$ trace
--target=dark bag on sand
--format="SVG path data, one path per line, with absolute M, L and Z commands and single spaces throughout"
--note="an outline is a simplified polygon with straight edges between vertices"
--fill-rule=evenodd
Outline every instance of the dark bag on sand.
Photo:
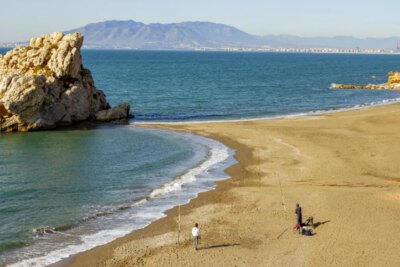
M 309 236 L 313 235 L 312 234 L 312 230 L 310 229 L 302 228 L 302 235 Z

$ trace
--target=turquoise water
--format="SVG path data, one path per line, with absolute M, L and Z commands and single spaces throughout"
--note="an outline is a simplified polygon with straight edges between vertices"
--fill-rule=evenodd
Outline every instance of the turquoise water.
M 95 129 L 6 134 L 2 133 L 0 140 L 0 264 L 16 262 L 32 259 L 24 264 L 36 266 L 46 265 L 62 258 L 61 256 L 77 253 L 93 246 L 102 244 L 142 227 L 163 216 L 164 211 L 173 207 L 179 202 L 185 203 L 199 192 L 213 188 L 216 179 L 225 177 L 221 163 L 229 155 L 225 147 L 211 140 L 184 134 L 176 134 L 164 131 L 126 126 L 103 126 Z M 42 236 L 33 234 L 33 230 L 45 226 L 55 227 L 56 233 Z M 55 251 L 59 254 L 51 257 L 45 257 Z
M 176 175 L 185 169 L 177 170 L 175 164 L 190 162 L 195 154 L 190 145 L 178 139 L 176 140 L 146 131 L 121 127 L 121 128 L 71 131 L 41 132 L 2 136 L 0 144 L 0 162 L 1 170 L 0 191 L 2 203 L 0 210 L 0 241 L 1 250 L 17 245 L 32 234 L 25 231 L 44 225 L 60 227 L 73 225 L 111 205 L 122 205 L 134 200 L 135 198 L 168 180 L 168 175 Z M 157 173 L 151 173 L 153 169 L 157 169 Z
M 176 52 L 102 51 L 84 50 L 85 65 L 92 70 L 97 86 L 105 91 L 112 105 L 125 101 L 130 102 L 138 120 L 174 121 L 191 120 L 213 120 L 264 117 L 302 113 L 318 110 L 326 110 L 350 107 L 362 104 L 400 97 L 399 92 L 358 90 L 350 91 L 329 89 L 331 83 L 349 83 L 362 84 L 386 82 L 388 71 L 400 70 L 400 56 L 394 55 L 310 54 L 250 53 L 208 52 Z
M 138 121 L 181 121 L 234 119 L 276 116 L 303 113 L 319 110 L 328 110 L 352 107 L 356 105 L 398 98 L 400 93 L 391 91 L 345 90 L 330 90 L 331 83 L 343 83 L 362 84 L 386 82 L 388 71 L 400 71 L 400 55 L 331 54 L 215 52 L 149 51 L 82 50 L 84 65 L 91 70 L 97 87 L 104 90 L 111 105 L 126 102 L 130 103 Z M 0 54 L 6 51 L 0 49 Z
M 185 203 L 199 192 L 213 188 L 215 180 L 226 177 L 222 170 L 232 162 L 232 151 L 218 143 L 195 136 L 129 126 L 105 126 L 94 129 L 65 130 L 46 132 L 4 134 L 0 135 L 0 265 L 15 262 L 43 266 L 67 256 L 107 242 L 141 227 L 163 216 L 164 211 L 180 203 Z M 387 72 L 400 69 L 400 57 L 393 55 L 276 54 L 268 53 L 177 52 L 115 51 L 83 50 L 84 65 L 92 71 L 97 87 L 104 90 L 110 103 L 114 105 L 129 101 L 138 121 L 146 122 L 163 121 L 201 121 L 269 117 L 300 114 L 351 108 L 400 100 L 400 93 L 392 91 L 342 90 L 329 89 L 331 83 L 382 83 L 386 81 Z M 36 237 L 31 230 L 43 226 L 56 227 L 56 233 Z

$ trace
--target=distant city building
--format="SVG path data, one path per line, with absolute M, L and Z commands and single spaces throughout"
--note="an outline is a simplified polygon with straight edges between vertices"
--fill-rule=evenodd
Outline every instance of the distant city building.
M 326 48 L 322 47 L 318 48 L 306 48 L 308 47 L 301 48 L 279 47 L 273 47 L 265 45 L 257 46 L 237 46 L 229 45 L 218 47 L 212 47 L 193 45 L 183 45 L 177 46 L 169 50 L 183 50 L 206 51 L 214 51 L 247 52 L 267 52 L 290 53 L 331 53 L 364 54 L 400 54 L 400 41 L 398 41 L 397 46 L 393 49 L 361 49 L 358 45 L 352 49 L 338 48 Z M 0 48 L 10 48 L 21 47 L 29 44 L 26 42 L 17 42 L 13 43 L 6 43 L 0 44 Z M 111 49 L 128 49 L 136 50 L 140 49 L 136 47 L 122 46 L 116 46 Z M 95 49 L 99 47 L 88 45 L 84 45 L 83 48 L 88 49 Z

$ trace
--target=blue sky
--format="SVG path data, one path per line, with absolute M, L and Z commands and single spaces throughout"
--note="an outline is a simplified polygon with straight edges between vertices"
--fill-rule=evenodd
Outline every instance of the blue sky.
M 284 1 L 256 0 L 237 1 L 232 0 L 81 0 L 0 0 L 0 42 L 26 40 L 33 36 L 63 30 L 67 30 L 82 26 L 92 22 L 114 19 L 131 19 L 145 23 L 156 22 L 165 23 L 187 21 L 208 21 L 228 24 L 250 33 L 259 35 L 276 34 L 293 34 L 303 36 L 326 36 L 349 35 L 360 37 L 377 37 L 400 36 L 400 1 L 390 0 L 336 0 L 332 1 L 322 0 L 288 0 Z

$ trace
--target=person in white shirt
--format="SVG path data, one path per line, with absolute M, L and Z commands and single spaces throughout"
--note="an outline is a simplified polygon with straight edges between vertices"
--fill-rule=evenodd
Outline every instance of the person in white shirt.
M 200 234 L 200 229 L 198 227 L 198 223 L 195 223 L 195 227 L 192 228 L 192 235 L 194 240 L 194 244 L 195 250 L 197 250 L 199 242 Z

